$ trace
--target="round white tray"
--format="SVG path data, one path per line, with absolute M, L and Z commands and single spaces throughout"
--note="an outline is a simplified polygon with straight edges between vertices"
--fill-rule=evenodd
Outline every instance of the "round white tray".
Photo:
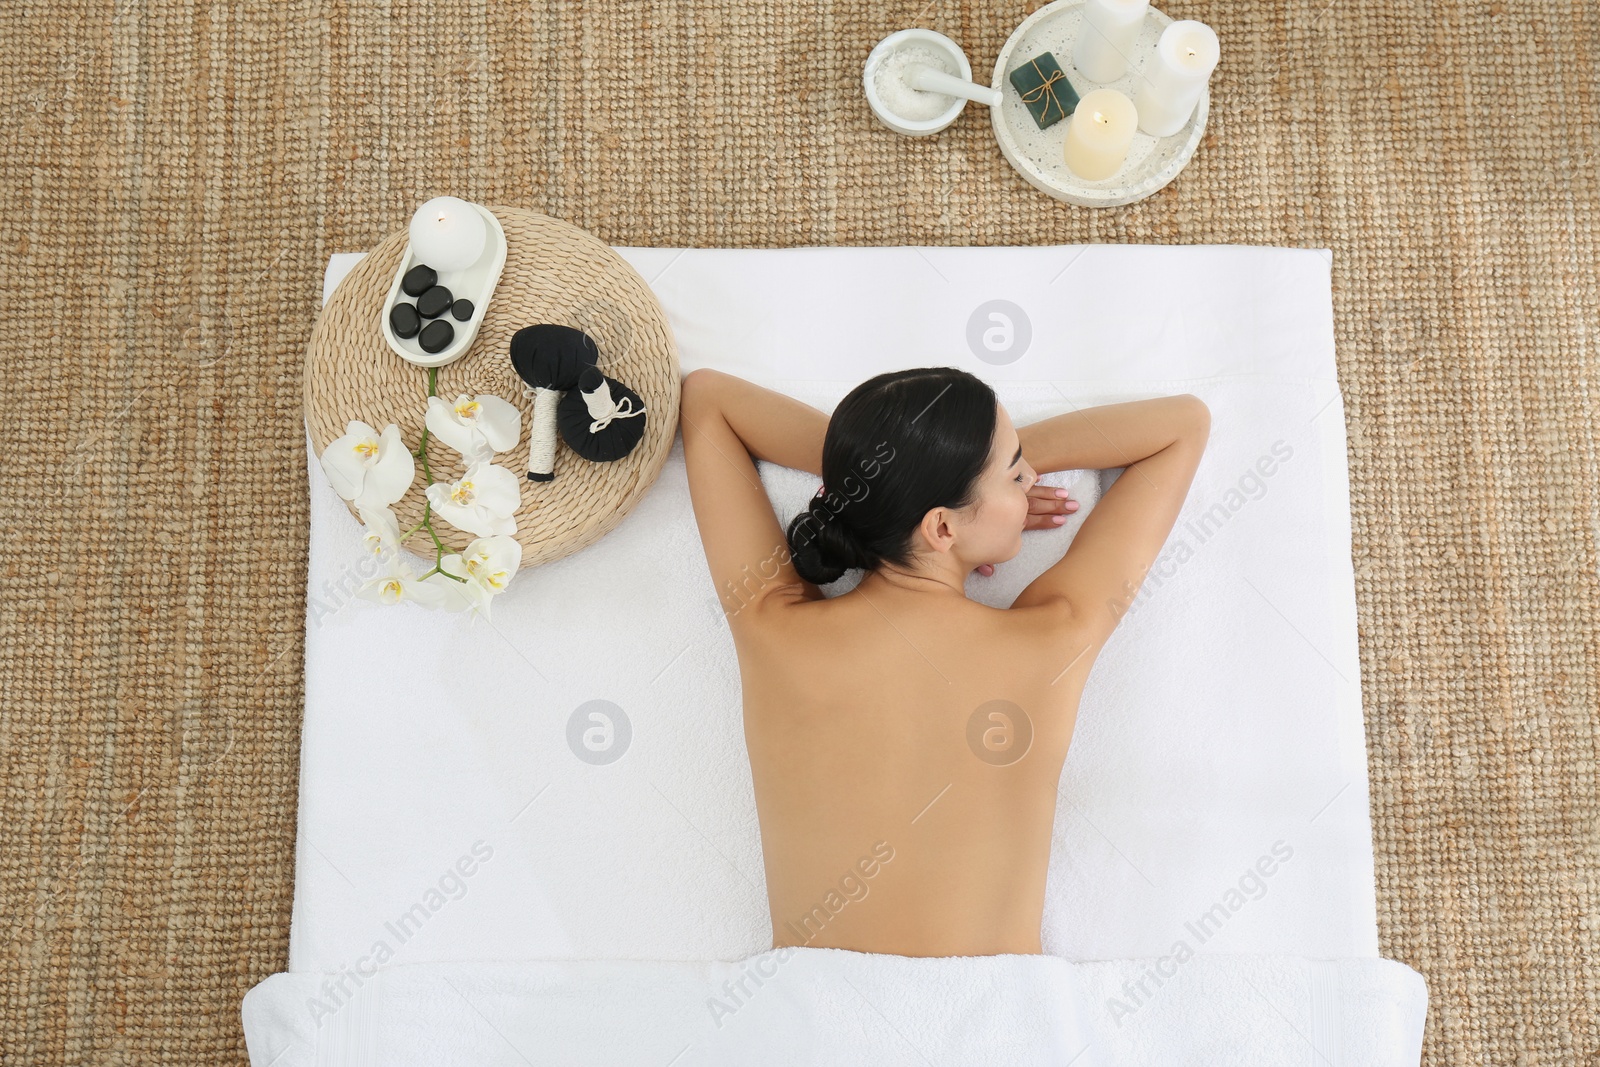
M 1066 165 L 1062 154 L 1070 115 L 1041 130 L 1007 77 L 1012 69 L 1047 51 L 1053 54 L 1080 97 L 1097 88 L 1113 88 L 1133 98 L 1145 66 L 1153 57 L 1157 40 L 1172 18 L 1151 6 L 1134 45 L 1127 74 L 1111 83 L 1090 83 L 1072 64 L 1073 49 L 1084 20 L 1084 0 L 1055 0 L 1034 12 L 1012 33 L 996 59 L 992 84 L 1005 95 L 1000 106 L 990 108 L 992 124 L 1003 155 L 1029 183 L 1052 196 L 1085 207 L 1112 207 L 1136 202 L 1157 192 L 1174 179 L 1195 153 L 1203 134 L 1209 107 L 1209 90 L 1203 90 L 1194 114 L 1183 128 L 1169 137 L 1157 138 L 1136 130 L 1125 165 L 1107 179 L 1091 183 L 1078 177 Z
M 487 237 L 484 251 L 475 263 L 466 268 L 437 271 L 438 283 L 449 288 L 454 299 L 466 298 L 473 303 L 473 315 L 465 322 L 457 321 L 448 308 L 441 317 L 450 322 L 455 331 L 451 344 L 437 354 L 422 350 L 418 336 L 402 340 L 394 332 L 388 316 L 396 303 L 415 303 L 415 299 L 401 292 L 403 277 L 418 261 L 409 242 L 406 247 L 393 277 L 388 296 L 380 310 L 381 326 L 386 341 L 397 354 L 412 363 L 425 367 L 443 367 L 466 353 L 475 338 L 506 261 L 507 250 L 504 229 L 494 214 L 481 205 L 471 204 L 485 218 Z

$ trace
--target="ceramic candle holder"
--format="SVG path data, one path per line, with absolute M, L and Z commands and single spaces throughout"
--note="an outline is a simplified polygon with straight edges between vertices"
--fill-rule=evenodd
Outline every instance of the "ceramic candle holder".
M 1129 68 L 1120 79 L 1103 84 L 1091 81 L 1070 64 L 1080 32 L 1084 32 L 1084 0 L 1055 0 L 1032 13 L 1013 32 L 996 59 L 991 85 L 1005 92 L 1003 104 L 990 109 L 992 125 L 1003 155 L 1027 182 L 1051 196 L 1082 207 L 1112 207 L 1136 202 L 1152 195 L 1172 181 L 1193 156 L 1203 136 L 1209 109 L 1209 89 L 1202 89 L 1192 115 L 1171 136 L 1159 137 L 1137 130 L 1123 165 L 1109 177 L 1091 183 L 1074 174 L 1064 161 L 1064 142 L 1069 123 L 1061 120 L 1041 130 L 1007 77 L 1012 69 L 1043 52 L 1054 53 L 1079 97 L 1099 88 L 1114 89 L 1134 99 L 1161 33 L 1174 20 L 1154 7 L 1149 8 L 1129 55 Z
M 439 367 L 449 364 L 467 352 L 481 324 L 506 261 L 506 240 L 503 228 L 492 212 L 474 203 L 471 208 L 481 214 L 487 227 L 483 250 L 476 262 L 467 267 L 450 270 L 437 270 L 436 286 L 448 289 L 453 300 L 439 316 L 421 318 L 421 330 L 415 336 L 403 337 L 396 331 L 392 313 L 396 306 L 425 304 L 441 295 L 425 293 L 413 297 L 402 290 L 402 283 L 407 273 L 420 264 L 433 266 L 419 257 L 408 241 L 380 314 L 382 332 L 391 349 L 403 359 L 422 367 Z M 421 345 L 422 338 L 430 322 L 447 322 L 453 334 L 448 344 L 438 352 L 429 352 Z M 470 315 L 464 320 L 455 317 L 455 309 L 466 310 L 463 300 L 471 304 Z

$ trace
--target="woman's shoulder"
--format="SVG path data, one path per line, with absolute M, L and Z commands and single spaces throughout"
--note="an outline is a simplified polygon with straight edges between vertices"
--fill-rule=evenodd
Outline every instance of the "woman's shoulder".
M 874 603 L 860 597 L 809 597 L 783 592 L 747 606 L 729 619 L 746 682 L 792 678 L 796 670 L 811 671 L 825 664 L 835 677 L 855 664 L 870 663 L 875 676 L 898 665 L 921 673 L 930 664 L 941 678 L 953 667 L 960 673 L 944 679 L 966 685 L 981 677 L 1003 679 L 1007 692 L 1032 694 L 1041 701 L 1074 703 L 1096 655 L 1067 616 L 1040 605 L 999 609 L 969 599 L 947 598 L 936 604 Z
M 765 588 L 749 589 L 723 596 L 720 601 L 725 620 L 736 638 L 746 635 L 791 630 L 805 622 L 797 609 L 810 605 L 826 609 L 828 600 L 814 584 L 801 582 Z
M 724 604 L 724 613 L 735 632 L 744 631 L 784 637 L 821 630 L 835 637 L 848 640 L 853 625 L 880 626 L 892 624 L 894 611 L 887 605 L 867 604 L 873 610 L 862 610 L 858 597 L 842 594 L 830 597 L 808 582 L 761 591 L 762 595 Z M 1055 647 L 1083 628 L 1063 604 L 1043 603 L 1018 607 L 996 608 L 972 599 L 951 597 L 916 613 L 925 624 L 933 616 L 932 609 L 949 614 L 946 621 L 934 623 L 973 643 L 989 639 L 1001 643 L 1029 648 L 1036 646 Z

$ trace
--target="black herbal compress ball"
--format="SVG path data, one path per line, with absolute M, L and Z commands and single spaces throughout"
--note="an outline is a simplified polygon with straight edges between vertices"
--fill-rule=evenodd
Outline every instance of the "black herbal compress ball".
M 583 370 L 596 364 L 599 354 L 595 341 L 582 331 L 571 327 L 552 324 L 538 324 L 518 329 L 510 341 L 509 355 L 514 368 L 523 381 L 531 387 L 564 390 L 575 388 Z
M 647 415 L 638 394 L 617 380 L 604 375 L 595 367 L 584 370 L 578 388 L 565 393 L 560 402 L 557 419 L 562 438 L 577 454 L 590 461 L 605 462 L 615 461 L 629 454 L 643 437 Z M 603 422 L 604 426 L 591 430 L 596 422 Z
M 597 345 L 592 338 L 581 330 L 558 324 L 537 324 L 517 330 L 510 341 L 509 356 L 516 372 L 526 385 L 534 391 L 530 439 L 528 478 L 533 481 L 552 481 L 557 438 L 557 408 L 561 391 L 575 389 L 584 370 L 593 368 L 599 357 Z

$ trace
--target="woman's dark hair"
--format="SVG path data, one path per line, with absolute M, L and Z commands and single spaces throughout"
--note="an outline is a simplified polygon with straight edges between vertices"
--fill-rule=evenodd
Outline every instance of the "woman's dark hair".
M 905 567 L 911 562 L 912 534 L 928 511 L 936 507 L 965 508 L 975 500 L 977 480 L 989 461 L 997 420 L 997 395 L 987 383 L 967 371 L 952 367 L 927 367 L 888 372 L 864 381 L 843 398 L 829 419 L 822 452 L 824 494 L 816 496 L 788 525 L 787 540 L 794 565 L 801 578 L 819 585 L 836 581 L 848 568 L 873 568 L 885 560 Z

